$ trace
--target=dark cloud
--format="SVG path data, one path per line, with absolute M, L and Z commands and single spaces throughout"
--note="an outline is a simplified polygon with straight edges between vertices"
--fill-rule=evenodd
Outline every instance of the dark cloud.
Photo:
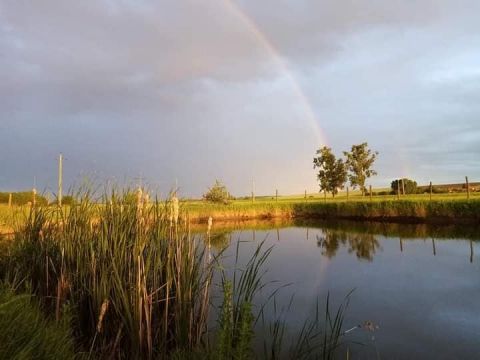
M 53 186 L 55 179 L 55 156 L 62 150 L 66 155 L 67 179 L 70 183 L 87 173 L 102 179 L 145 177 L 165 192 L 178 178 L 186 193 L 197 195 L 217 177 L 227 182 L 235 193 L 249 193 L 253 178 L 260 192 L 298 192 L 316 187 L 310 160 L 320 141 L 309 118 L 310 106 L 330 145 L 337 151 L 346 150 L 353 143 L 367 141 L 380 152 L 377 183 L 383 185 L 400 173 L 425 181 L 435 177 L 441 181 L 453 181 L 465 175 L 480 177 L 478 162 L 480 133 L 480 90 L 478 1 L 427 0 L 423 1 L 277 1 L 184 0 L 160 1 L 46 1 L 38 2 L 20 0 L 0 3 L 0 135 L 2 167 L 7 170 L 0 177 L 0 188 L 29 187 L 35 175 L 42 186 Z

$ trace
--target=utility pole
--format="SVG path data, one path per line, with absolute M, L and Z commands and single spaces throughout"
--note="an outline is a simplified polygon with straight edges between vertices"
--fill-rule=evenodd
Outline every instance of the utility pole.
M 470 198 L 470 188 L 469 183 L 468 176 L 465 176 L 466 184 L 467 196 L 467 200 L 471 199 Z
M 63 179 L 63 156 L 61 152 L 59 156 L 58 171 L 58 195 L 57 202 L 59 207 L 63 206 L 62 205 L 62 199 Z
M 256 181 L 252 180 L 252 202 L 255 202 L 255 182 Z

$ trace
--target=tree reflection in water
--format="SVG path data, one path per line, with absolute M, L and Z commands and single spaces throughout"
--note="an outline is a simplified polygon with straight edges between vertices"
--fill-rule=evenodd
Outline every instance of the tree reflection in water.
M 332 259 L 336 254 L 340 246 L 348 246 L 348 253 L 355 253 L 358 259 L 372 261 L 377 249 L 380 249 L 380 245 L 374 234 L 364 233 L 354 233 L 336 230 L 324 229 L 322 235 L 317 235 L 317 246 L 322 249 L 322 255 Z
M 212 247 L 218 251 L 220 251 L 228 247 L 231 241 L 231 234 L 233 233 L 226 231 L 228 232 L 222 232 L 212 233 L 210 236 L 210 243 Z

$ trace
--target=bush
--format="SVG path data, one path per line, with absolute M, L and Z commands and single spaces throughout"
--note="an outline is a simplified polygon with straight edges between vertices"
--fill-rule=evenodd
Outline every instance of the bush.
M 75 198 L 74 197 L 70 195 L 67 195 L 62 197 L 62 205 L 65 205 L 70 206 L 74 204 L 75 200 Z M 54 201 L 49 204 L 51 205 L 57 205 L 58 203 L 57 199 L 54 200 Z
M 432 193 L 437 194 L 444 194 L 449 192 L 448 189 L 444 188 L 438 187 L 433 186 L 432 189 Z
M 405 194 L 416 194 L 417 192 L 417 182 L 406 178 L 402 178 L 404 179 L 399 179 L 392 181 L 391 186 L 392 191 L 396 194 L 399 189 L 401 194 L 404 188 Z M 403 185 L 402 183 L 403 180 Z
M 223 185 L 220 181 L 216 180 L 215 184 L 210 188 L 208 190 L 203 196 L 205 200 L 216 203 L 220 203 L 227 204 L 232 198 L 225 185 Z

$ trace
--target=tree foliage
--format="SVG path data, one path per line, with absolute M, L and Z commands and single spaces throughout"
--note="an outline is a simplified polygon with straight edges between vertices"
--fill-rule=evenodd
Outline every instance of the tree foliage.
M 314 169 L 318 167 L 319 171 L 317 177 L 319 181 L 320 191 L 330 192 L 334 197 L 338 192 L 338 188 L 343 188 L 347 178 L 347 172 L 345 164 L 342 159 L 336 159 L 335 155 L 332 153 L 331 148 L 325 146 L 315 152 L 317 156 L 313 159 Z
M 392 192 L 397 193 L 398 191 L 402 194 L 404 189 L 405 193 L 406 194 L 416 194 L 417 192 L 417 182 L 406 178 L 401 179 L 398 179 L 391 182 L 391 186 Z M 403 184 L 402 186 L 402 181 L 403 179 Z
M 225 185 L 223 185 L 220 181 L 216 180 L 214 185 L 210 188 L 208 190 L 203 196 L 205 200 L 212 202 L 219 203 L 228 203 L 228 202 L 232 197 L 228 191 Z
M 376 171 L 371 168 L 376 159 L 378 152 L 374 152 L 368 148 L 368 142 L 363 143 L 358 145 L 352 145 L 351 152 L 344 152 L 344 156 L 346 157 L 346 165 L 349 172 L 348 178 L 352 187 L 359 187 L 363 194 L 365 194 L 366 187 L 365 186 L 366 180 L 372 176 L 377 175 Z
M 24 191 L 22 192 L 15 192 L 11 193 L 12 195 L 12 205 L 25 205 L 33 201 L 33 191 Z M 40 194 L 36 194 L 36 203 L 39 205 L 47 205 L 48 201 L 47 201 L 46 197 Z M 0 192 L 0 203 L 8 203 L 10 193 L 6 192 Z

